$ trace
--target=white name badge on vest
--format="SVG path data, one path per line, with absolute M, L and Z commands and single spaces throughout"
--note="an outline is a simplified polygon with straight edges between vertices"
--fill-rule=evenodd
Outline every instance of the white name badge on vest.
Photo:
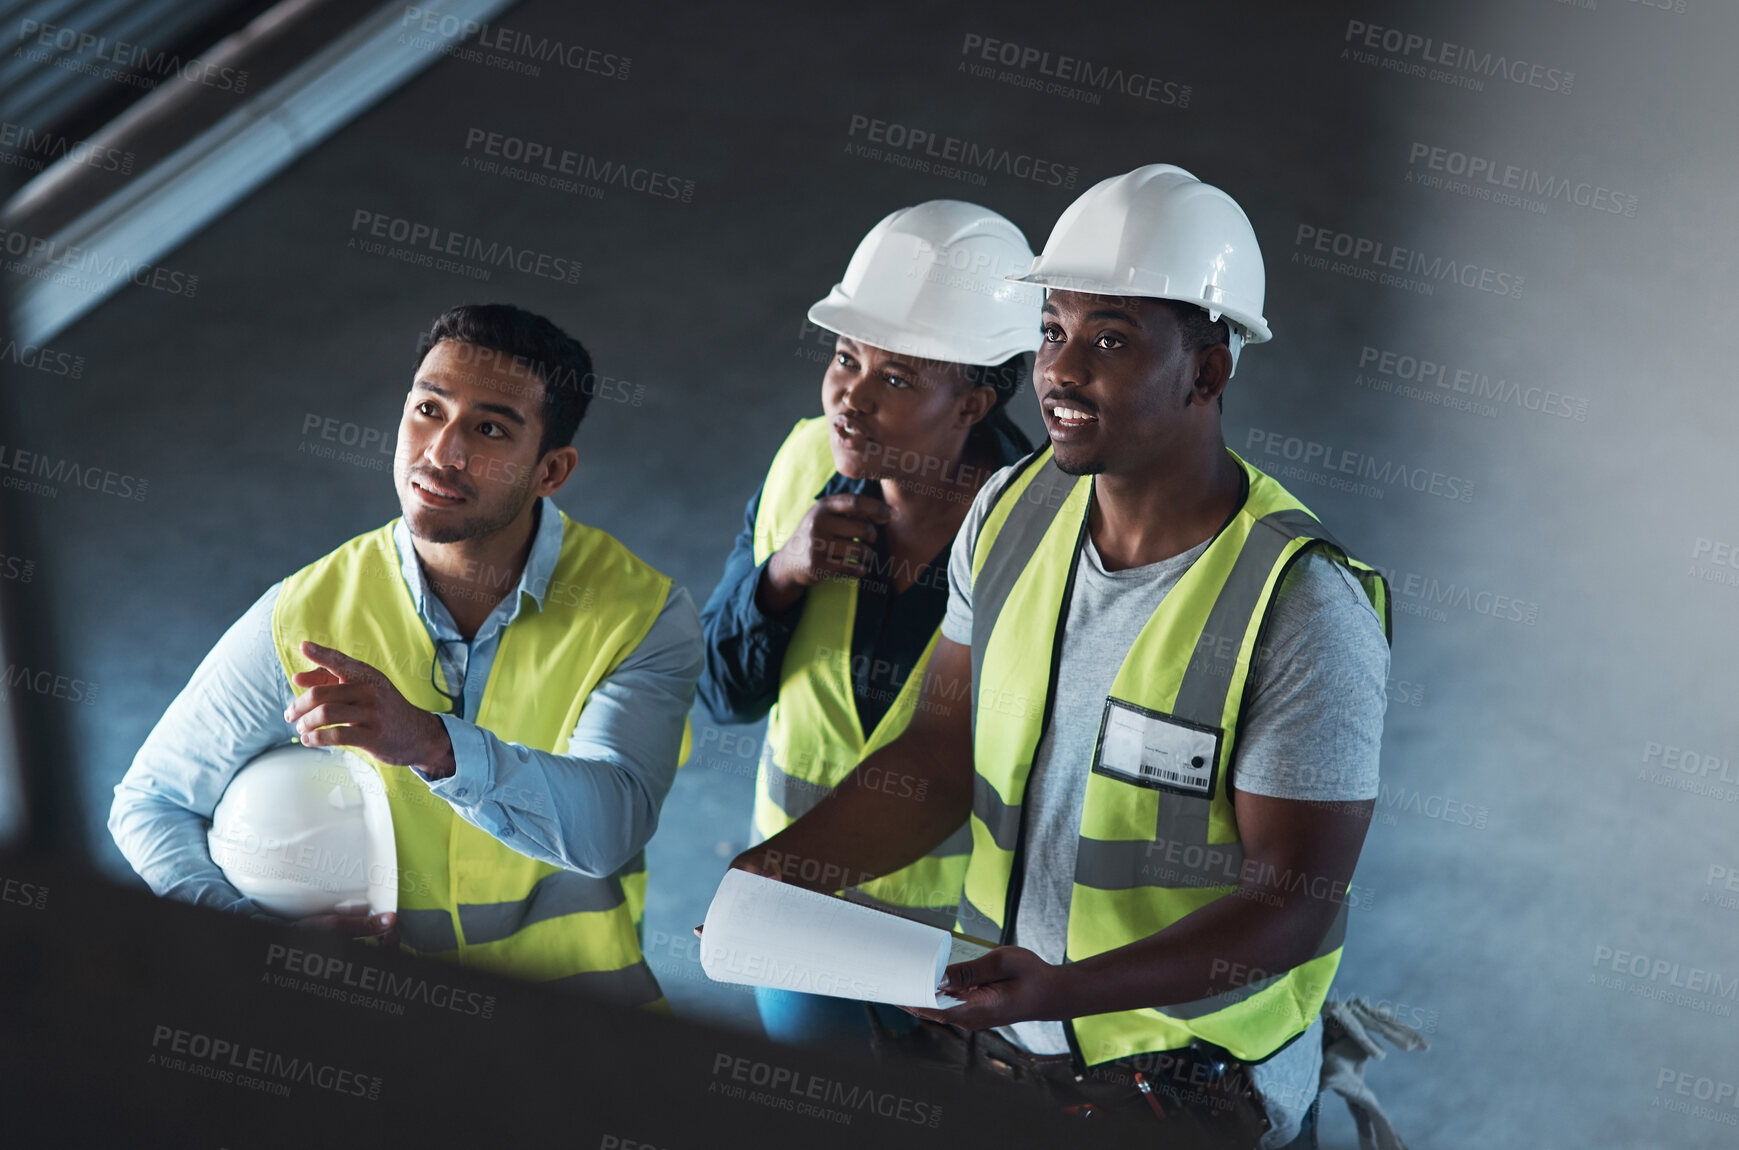
M 1093 772 L 1141 786 L 1193 796 L 1212 798 L 1215 763 L 1218 757 L 1221 731 L 1140 707 L 1115 698 L 1107 699 Z

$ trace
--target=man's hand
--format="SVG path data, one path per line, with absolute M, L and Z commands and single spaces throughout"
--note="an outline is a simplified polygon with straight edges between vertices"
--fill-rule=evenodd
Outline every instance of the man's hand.
M 298 927 L 331 931 L 344 934 L 353 938 L 375 938 L 386 948 L 396 948 L 399 940 L 396 924 L 396 914 L 392 912 L 383 912 L 375 915 L 357 915 L 327 914 L 308 916 L 297 920 L 292 924 Z
M 783 877 L 778 866 L 769 861 L 763 845 L 759 844 L 742 852 L 732 860 L 729 869 L 738 869 L 776 881 L 783 881 Z
M 836 494 L 819 499 L 806 513 L 784 545 L 769 559 L 756 597 L 763 611 L 780 614 L 794 606 L 807 588 L 829 578 L 856 579 L 868 572 L 875 542 L 892 513 L 888 503 L 869 495 Z
M 1063 967 L 1049 963 L 1027 948 L 1000 946 L 971 961 L 947 966 L 940 991 L 963 1001 L 963 1005 L 943 1010 L 908 1007 L 901 1008 L 920 1018 L 977 1030 L 1032 1020 L 1049 1020 L 1063 1017 L 1061 1003 L 1064 982 Z
M 939 636 L 925 672 L 918 704 L 906 730 L 894 741 L 863 760 L 830 792 L 793 824 L 736 857 L 730 865 L 804 888 L 828 893 L 891 873 L 921 858 L 949 837 L 970 816 L 973 793 L 969 648 Z M 889 776 L 909 776 L 911 789 L 876 785 Z
M 445 726 L 436 715 L 418 708 L 405 699 L 382 671 L 336 650 L 305 640 L 300 647 L 301 653 L 317 665 L 315 669 L 293 675 L 292 684 L 304 689 L 285 712 L 285 720 L 294 724 L 303 745 L 313 747 L 338 746 L 355 747 L 388 764 L 420 767 L 436 778 L 444 778 L 456 770 Z

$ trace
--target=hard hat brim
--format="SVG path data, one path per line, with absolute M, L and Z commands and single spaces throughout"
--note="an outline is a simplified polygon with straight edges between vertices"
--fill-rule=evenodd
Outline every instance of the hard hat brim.
M 837 291 L 812 306 L 807 313 L 808 320 L 816 326 L 891 353 L 942 362 L 995 367 L 1017 354 L 1036 351 L 1042 339 L 1036 323 L 1030 332 L 1010 331 L 999 333 L 995 339 L 970 341 L 897 329 L 878 321 L 841 299 Z
M 1267 343 L 1272 337 L 1271 330 L 1262 316 L 1234 307 L 1228 307 L 1186 294 L 1145 290 L 1129 285 L 1117 285 L 1098 280 L 1055 273 L 1030 273 L 1003 277 L 1011 281 L 1034 285 L 1050 290 L 1061 290 L 1085 294 L 1160 299 L 1190 304 L 1219 315 L 1244 328 L 1246 344 Z

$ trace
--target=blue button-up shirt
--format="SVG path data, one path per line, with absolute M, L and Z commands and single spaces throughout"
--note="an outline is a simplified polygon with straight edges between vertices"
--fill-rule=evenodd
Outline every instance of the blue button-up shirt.
M 674 585 L 648 636 L 592 691 L 562 754 L 542 751 L 506 741 L 465 718 L 478 712 L 502 634 L 524 611 L 541 609 L 561 547 L 561 519 L 548 499 L 541 499 L 531 550 L 516 589 L 500 601 L 469 642 L 463 640 L 448 609 L 431 591 L 403 521 L 392 533 L 405 583 L 440 656 L 446 687 L 462 684 L 454 712 L 440 715 L 452 744 L 456 771 L 440 781 L 416 771 L 458 816 L 528 857 L 594 876 L 609 875 L 633 858 L 656 829 L 658 811 L 674 779 L 681 735 L 703 661 L 699 619 L 687 591 Z M 206 837 L 215 804 L 239 768 L 259 753 L 297 739 L 284 714 L 296 692 L 286 678 L 273 641 L 271 617 L 282 582 L 273 584 L 222 637 L 154 728 L 116 789 L 108 826 L 124 856 L 157 894 L 220 909 L 270 917 L 231 885 L 210 857 Z

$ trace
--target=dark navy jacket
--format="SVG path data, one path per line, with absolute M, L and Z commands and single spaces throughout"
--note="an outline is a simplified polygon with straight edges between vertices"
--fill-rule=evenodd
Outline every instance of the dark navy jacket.
M 782 662 L 807 600 L 801 600 L 782 616 L 767 616 L 756 604 L 755 595 L 764 565 L 754 563 L 753 534 L 761 494 L 759 490 L 747 503 L 743 527 L 735 540 L 722 576 L 701 612 L 705 644 L 705 668 L 698 684 L 698 695 L 715 721 L 723 723 L 751 723 L 765 716 L 777 698 Z M 860 579 L 852 639 L 851 677 L 858 716 L 866 737 L 883 718 L 943 617 L 948 595 L 947 566 L 950 548 L 943 548 L 905 591 L 894 595 L 888 581 L 889 563 L 884 539 L 877 539 L 873 572 Z M 1014 463 L 1028 451 L 997 422 L 990 424 L 998 467 Z M 835 473 L 817 497 L 842 493 L 881 496 L 877 481 L 852 480 Z

